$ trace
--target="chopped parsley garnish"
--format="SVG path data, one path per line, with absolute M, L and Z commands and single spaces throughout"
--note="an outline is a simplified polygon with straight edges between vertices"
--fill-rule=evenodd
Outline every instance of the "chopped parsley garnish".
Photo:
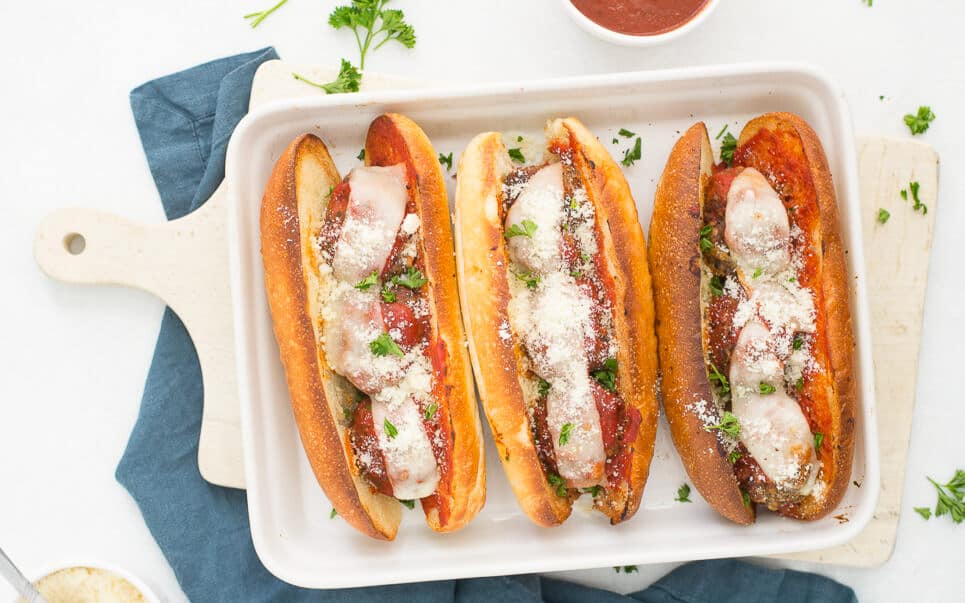
M 565 498 L 567 497 L 567 489 L 565 480 L 557 474 L 553 473 L 549 473 L 547 476 L 549 483 L 553 486 L 558 497 Z
M 759 278 L 762 274 L 763 273 L 763 269 L 761 267 L 757 267 L 753 273 L 752 278 L 755 279 Z
M 566 445 L 570 439 L 574 426 L 572 423 L 565 423 L 562 427 L 560 432 L 559 441 L 560 446 Z
M 709 283 L 709 287 L 713 296 L 722 296 L 724 292 L 723 290 L 724 286 L 724 277 L 716 275 L 710 279 Z
M 622 571 L 627 574 L 634 572 L 638 572 L 638 566 L 634 565 L 628 565 L 626 566 L 614 566 L 615 573 L 620 573 L 622 569 Z
M 539 274 L 528 272 L 516 272 L 516 278 L 521 281 L 524 282 L 529 289 L 535 289 L 540 282 L 541 278 Z
M 378 284 L 378 273 L 374 271 L 372 273 L 356 284 L 355 283 L 354 288 L 361 290 L 366 291 L 372 286 Z
M 621 128 L 618 132 L 619 135 L 626 138 L 631 138 L 637 135 L 633 132 L 625 128 Z
M 720 152 L 721 162 L 725 163 L 728 167 L 732 165 L 737 145 L 737 139 L 728 131 L 722 142 Z
M 678 502 L 687 503 L 693 502 L 689 499 L 689 496 L 691 489 L 688 484 L 685 483 L 679 487 L 677 491 L 677 496 L 674 500 Z
M 583 488 L 582 487 L 581 492 L 590 494 L 594 498 L 600 495 L 603 491 L 603 487 L 599 485 Z
M 329 199 L 334 191 L 334 186 L 332 185 L 330 185 L 327 193 L 325 196 L 326 199 Z
M 624 156 L 620 163 L 626 167 L 631 167 L 636 161 L 641 159 L 642 155 L 642 139 L 637 136 L 633 148 L 624 150 Z
M 549 382 L 541 378 L 540 378 L 538 382 L 538 393 L 540 397 L 545 397 L 548 393 L 551 386 Z
M 792 343 L 793 350 L 799 350 L 802 348 L 803 344 L 803 340 L 801 337 L 795 336 Z
M 772 385 L 765 382 L 759 382 L 759 393 L 764 394 L 771 394 L 775 392 L 776 388 Z
M 729 382 L 726 376 L 719 372 L 719 371 L 713 363 L 709 363 L 710 369 L 708 376 L 710 381 L 715 382 L 720 394 L 726 394 L 730 392 Z
M 410 289 L 415 290 L 420 288 L 428 282 L 424 277 L 422 272 L 413 266 L 410 266 L 405 273 L 393 277 L 392 282 L 397 285 L 403 286 Z
M 362 148 L 359 153 L 356 157 L 357 160 L 364 161 L 365 159 L 365 150 L 366 149 Z
M 527 219 L 523 219 L 520 223 L 512 224 L 505 232 L 505 238 L 508 239 L 515 236 L 525 236 L 531 238 L 537 229 L 537 224 L 531 220 Z
M 434 402 L 429 404 L 424 413 L 424 417 L 427 421 L 432 419 L 435 415 L 438 409 L 438 404 Z
M 902 189 L 900 192 L 900 195 L 903 200 L 907 201 L 908 197 L 908 193 L 906 189 Z
M 397 296 L 395 292 L 390 289 L 388 283 L 382 287 L 381 294 L 382 300 L 387 303 L 392 303 L 397 300 Z
M 415 505 L 415 501 L 414 500 L 410 500 L 398 499 L 400 503 L 407 507 L 407 508 L 411 510 L 414 509 Z
M 330 515 L 330 519 L 334 519 L 338 514 L 335 508 L 333 507 L 331 510 Z
M 709 431 L 714 430 L 718 430 L 732 437 L 739 437 L 741 429 L 739 419 L 729 411 L 725 411 L 722 419 L 720 423 L 716 425 L 711 425 L 705 426 L 705 430 Z
M 886 223 L 890 217 L 890 212 L 889 212 L 883 208 L 879 208 L 877 216 L 877 221 L 882 224 Z
M 715 140 L 719 140 L 725 133 L 728 129 L 728 124 L 725 124 L 721 130 L 719 132 L 715 138 Z
M 741 458 L 742 454 L 737 449 L 733 449 L 728 455 L 728 461 L 732 464 L 734 464 Z
M 520 163 L 525 163 L 525 158 L 520 148 L 513 148 L 508 150 L 509 157 L 515 162 Z
M 749 493 L 745 491 L 742 491 L 742 497 L 744 506 L 750 508 L 751 504 L 751 501 Z
M 712 227 L 710 224 L 706 224 L 699 230 L 699 246 L 702 252 L 708 252 L 714 247 L 709 237 L 712 231 Z
M 614 145 L 619 143 L 619 139 L 617 138 L 613 138 L 611 142 Z
M 934 515 L 938 517 L 948 514 L 956 524 L 965 520 L 965 471 L 958 469 L 951 481 L 943 485 L 938 483 L 930 477 L 926 478 L 935 486 L 938 496 L 938 500 L 935 508 Z
M 920 201 L 919 196 L 920 183 L 916 181 L 912 181 L 909 185 L 914 203 L 913 207 L 913 211 L 920 211 L 923 215 L 927 214 L 928 209 L 927 206 Z M 907 199 L 907 195 L 903 195 L 903 198 Z
M 814 439 L 814 447 L 816 451 L 820 449 L 824 439 L 824 434 L 816 431 L 813 435 Z
M 803 390 L 804 383 L 803 378 L 804 377 L 799 377 L 795 383 L 795 389 L 799 392 Z
M 913 510 L 926 520 L 930 519 L 932 515 L 931 509 L 928 507 L 915 507 Z
M 929 129 L 931 123 L 936 117 L 929 106 L 919 106 L 916 114 L 906 114 L 904 117 L 904 122 L 909 129 L 912 135 L 922 134 Z
M 394 439 L 398 435 L 398 431 L 396 427 L 390 422 L 388 418 L 385 418 L 384 421 L 383 426 L 385 434 L 387 435 L 389 439 Z
M 351 5 L 336 7 L 328 18 L 329 25 L 337 30 L 343 27 L 349 28 L 353 31 L 360 54 L 360 68 L 364 69 L 366 56 L 369 50 L 376 50 L 391 40 L 395 40 L 407 48 L 413 48 L 416 42 L 416 38 L 413 27 L 405 22 L 402 10 L 389 10 L 383 9 L 389 0 L 352 0 Z M 381 34 L 385 34 L 379 41 L 375 39 Z
M 289 0 L 280 0 L 279 2 L 267 10 L 250 13 L 243 16 L 243 18 L 249 20 L 250 26 L 253 28 L 257 27 L 258 25 L 274 12 L 285 4 Z
M 522 135 L 518 135 L 516 139 L 516 141 L 522 143 L 524 139 Z
M 369 347 L 372 354 L 378 357 L 383 357 L 389 354 L 400 358 L 404 355 L 401 349 L 396 342 L 392 340 L 388 333 L 382 333 L 379 337 L 369 343 Z
M 448 155 L 444 155 L 441 153 L 439 153 L 438 158 L 440 164 L 446 166 L 447 171 L 451 171 L 452 167 L 453 157 L 452 151 Z
M 593 378 L 597 380 L 604 389 L 612 392 L 616 392 L 616 384 L 618 364 L 616 358 L 608 358 L 604 363 L 603 368 L 592 372 Z
M 326 83 L 317 83 L 293 72 L 292 75 L 295 79 L 323 90 L 328 94 L 358 92 L 361 79 L 361 73 L 347 60 L 341 58 L 341 65 L 339 73 L 334 81 Z

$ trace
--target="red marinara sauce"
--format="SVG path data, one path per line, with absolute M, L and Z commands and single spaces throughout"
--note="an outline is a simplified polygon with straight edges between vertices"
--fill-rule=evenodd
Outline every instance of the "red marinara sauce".
M 621 34 L 644 36 L 661 34 L 678 28 L 690 21 L 708 4 L 709 0 L 571 0 L 572 4 L 585 16 L 602 27 Z

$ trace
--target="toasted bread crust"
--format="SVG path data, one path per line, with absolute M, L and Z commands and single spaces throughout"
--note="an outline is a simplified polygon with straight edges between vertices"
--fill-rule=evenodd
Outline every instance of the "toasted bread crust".
M 394 499 L 375 493 L 359 475 L 347 445 L 345 429 L 336 419 L 340 396 L 333 381 L 333 375 L 317 342 L 320 325 L 313 317 L 319 315 L 313 311 L 319 286 L 310 243 L 313 221 L 323 219 L 326 202 L 325 192 L 341 180 L 324 144 L 315 136 L 306 133 L 294 141 L 279 159 L 269 180 L 262 202 L 260 224 L 266 288 L 275 334 L 285 371 L 294 414 L 303 446 L 317 480 L 341 517 L 364 534 L 377 539 L 393 540 L 401 518 L 401 506 Z
M 433 530 L 445 532 L 457 530 L 465 526 L 484 505 L 486 492 L 484 451 L 480 420 L 474 394 L 471 367 L 465 342 L 457 288 L 453 241 L 448 209 L 448 198 L 440 165 L 430 141 L 418 125 L 406 116 L 391 113 L 377 117 L 370 126 L 365 143 L 366 164 L 384 166 L 404 163 L 416 185 L 411 194 L 421 221 L 420 254 L 423 260 L 432 325 L 432 339 L 444 341 L 446 356 L 444 380 L 445 401 L 436 401 L 445 405 L 452 437 L 450 480 L 441 483 L 437 493 L 446 509 L 443 514 L 436 508 L 427 509 L 426 521 Z
M 702 207 L 713 161 L 708 135 L 703 122 L 690 128 L 675 144 L 657 187 L 649 234 L 651 262 L 654 282 L 663 404 L 676 448 L 692 481 L 705 500 L 726 518 L 740 524 L 754 523 L 754 509 L 744 504 L 738 481 L 715 434 L 706 430 L 704 421 L 692 406 L 703 400 L 708 411 L 716 412 L 703 354 L 700 297 L 701 269 L 697 242 L 702 224 Z
M 832 422 L 830 435 L 825 433 L 825 441 L 829 443 L 831 462 L 827 464 L 825 450 L 822 450 L 823 470 L 828 489 L 820 500 L 810 495 L 799 503 L 782 509 L 782 514 L 805 520 L 819 519 L 837 507 L 849 484 L 853 459 L 856 399 L 856 384 L 853 360 L 854 343 L 850 307 L 849 281 L 840 226 L 839 212 L 828 162 L 821 143 L 813 129 L 800 117 L 790 113 L 767 113 L 750 121 L 742 131 L 738 143 L 742 145 L 763 129 L 777 132 L 790 130 L 799 138 L 806 158 L 817 197 L 820 218 L 821 256 L 821 285 L 823 293 L 829 357 L 833 391 L 828 400 Z
M 523 374 L 523 349 L 514 338 L 500 338 L 500 329 L 507 329 L 510 294 L 504 234 L 498 207 L 503 179 L 512 169 L 499 133 L 484 133 L 473 139 L 460 159 L 456 198 L 456 235 L 459 282 L 477 385 L 505 471 L 521 507 L 535 523 L 545 526 L 559 525 L 571 514 L 572 499 L 559 497 L 547 481 L 533 442 L 526 403 L 520 381 Z M 551 138 L 561 139 L 576 151 L 573 159 L 602 226 L 607 262 L 616 283 L 616 303 L 624 312 L 614 312 L 615 335 L 620 342 L 618 358 L 620 393 L 623 399 L 641 412 L 642 423 L 633 447 L 627 490 L 602 497 L 597 506 L 614 524 L 629 518 L 637 511 L 653 451 L 657 414 L 655 390 L 656 368 L 652 297 L 644 243 L 634 204 L 623 174 L 598 142 L 576 119 L 556 120 L 547 127 Z

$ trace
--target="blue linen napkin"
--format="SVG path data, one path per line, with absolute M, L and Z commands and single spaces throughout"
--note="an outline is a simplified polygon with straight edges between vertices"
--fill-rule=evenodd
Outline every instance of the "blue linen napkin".
M 200 475 L 197 460 L 203 396 L 200 366 L 191 339 L 178 317 L 166 308 L 142 400 L 139 416 L 115 475 L 133 497 L 189 600 L 208 602 L 266 601 L 379 603 L 400 600 L 465 603 L 492 601 L 520 602 L 661 603 L 750 603 L 772 601 L 850 603 L 858 601 L 851 589 L 821 576 L 791 571 L 767 569 L 734 560 L 701 561 L 678 568 L 646 590 L 626 596 L 536 576 L 496 577 L 356 589 L 310 590 L 288 585 L 268 573 L 255 554 L 250 536 L 245 491 L 209 485 Z M 130 99 L 138 131 L 168 219 L 180 218 L 203 205 L 223 179 L 226 146 L 234 128 L 247 111 L 252 79 L 259 64 L 278 57 L 272 47 L 211 62 L 145 83 L 132 91 Z

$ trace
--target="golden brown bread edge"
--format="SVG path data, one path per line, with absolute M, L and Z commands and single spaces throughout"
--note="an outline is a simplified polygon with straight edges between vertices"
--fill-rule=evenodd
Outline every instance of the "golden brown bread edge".
M 464 152 L 458 165 L 455 217 L 458 274 L 463 311 L 479 396 L 484 406 L 500 458 L 520 506 L 537 525 L 557 526 L 569 517 L 573 499 L 559 497 L 546 478 L 533 442 L 526 403 L 521 385 L 523 352 L 520 345 L 499 336 L 500 325 L 508 322 L 509 285 L 506 246 L 498 207 L 503 179 L 513 168 L 499 133 L 491 132 L 475 136 Z M 638 508 L 652 457 L 657 418 L 656 385 L 656 341 L 653 329 L 653 305 L 645 245 L 634 202 L 622 172 L 596 138 L 576 118 L 554 120 L 547 128 L 550 139 L 562 138 L 580 151 L 573 158 L 602 226 L 604 251 L 615 282 L 616 306 L 625 310 L 614 314 L 616 337 L 621 343 L 618 358 L 619 394 L 640 411 L 643 420 L 634 446 L 627 490 L 599 497 L 595 504 L 614 524 L 630 518 Z
M 687 406 L 701 400 L 713 400 L 703 353 L 700 299 L 700 256 L 696 243 L 703 223 L 702 209 L 714 161 L 706 126 L 698 122 L 675 143 L 657 187 L 649 237 L 654 285 L 663 401 L 674 444 L 693 483 L 704 498 L 724 517 L 739 524 L 752 524 L 756 516 L 754 507 L 744 504 L 740 486 L 715 434 L 707 431 L 702 420 Z M 809 497 L 783 514 L 805 520 L 819 519 L 837 506 L 847 488 L 851 471 L 855 399 L 852 335 L 846 266 L 832 181 L 823 149 L 815 133 L 800 117 L 786 113 L 768 113 L 749 122 L 740 134 L 738 146 L 751 139 L 760 129 L 792 128 L 802 141 L 818 200 L 823 247 L 822 283 L 836 394 L 831 397 L 835 451 L 835 474 L 822 501 Z
M 322 326 L 319 317 L 320 284 L 311 240 L 314 223 L 324 219 L 329 190 L 342 180 L 323 142 L 315 136 L 307 133 L 294 141 L 277 162 L 266 189 L 261 210 L 262 251 L 268 300 L 300 438 L 317 480 L 341 517 L 361 532 L 376 539 L 394 540 L 401 517 L 401 506 L 396 499 L 376 493 L 357 472 L 345 426 L 340 423 L 341 402 L 349 393 L 347 382 L 330 370 L 318 341 Z M 418 184 L 412 195 L 424 226 L 420 243 L 433 317 L 433 334 L 447 343 L 446 387 L 450 424 L 454 439 L 451 491 L 442 493 L 450 507 L 449 520 L 443 523 L 434 509 L 427 513 L 426 521 L 434 531 L 452 531 L 465 526 L 483 506 L 485 498 L 485 474 L 481 428 L 472 393 L 471 371 L 464 346 L 456 289 L 445 185 L 430 142 L 414 122 L 400 115 L 388 114 L 375 119 L 366 138 L 367 164 L 386 165 L 403 162 Z

